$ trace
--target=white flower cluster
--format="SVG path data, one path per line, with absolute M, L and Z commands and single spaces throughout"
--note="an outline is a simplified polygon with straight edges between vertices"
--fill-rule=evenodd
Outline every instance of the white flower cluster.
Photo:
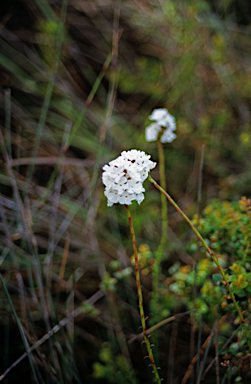
M 152 141 L 156 141 L 160 132 L 163 128 L 163 133 L 161 137 L 161 142 L 164 143 L 172 142 L 176 137 L 176 134 L 173 132 L 176 128 L 175 118 L 170 114 L 169 113 L 167 109 L 163 108 L 164 109 L 155 109 L 151 115 L 150 114 L 149 119 L 154 121 L 152 124 L 147 127 L 146 126 L 145 135 L 146 141 L 150 142 Z
M 119 157 L 109 162 L 109 164 L 104 166 L 103 169 L 102 180 L 105 186 L 105 191 L 104 193 L 108 200 L 107 205 L 111 206 L 116 203 L 127 205 L 131 204 L 134 199 L 140 204 L 144 199 L 144 191 L 143 182 L 148 176 L 149 171 L 155 167 L 156 163 L 150 160 L 150 155 L 148 155 L 142 151 L 133 149 L 129 151 L 123 151 Z

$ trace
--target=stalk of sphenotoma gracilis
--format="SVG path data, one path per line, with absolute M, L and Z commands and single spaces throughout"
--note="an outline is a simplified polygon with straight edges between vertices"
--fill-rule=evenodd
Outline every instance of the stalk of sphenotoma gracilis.
M 161 215 L 162 221 L 161 236 L 160 243 L 157 249 L 155 262 L 153 268 L 153 281 L 152 304 L 152 315 L 154 320 L 156 318 L 156 314 L 158 310 L 158 289 L 160 269 L 160 265 L 163 255 L 167 241 L 168 227 L 168 220 L 167 201 L 164 195 L 161 193 Z M 165 162 L 163 145 L 161 141 L 161 137 L 159 134 L 157 141 L 158 148 L 159 166 L 160 183 L 161 187 L 165 190 L 166 189 L 165 170 Z
M 165 162 L 163 144 L 166 143 L 170 143 L 176 138 L 176 134 L 174 132 L 176 129 L 176 124 L 174 116 L 171 115 L 166 108 L 156 108 L 148 117 L 152 122 L 145 130 L 145 138 L 147 142 L 157 141 L 159 164 L 160 184 L 163 189 L 166 190 L 165 171 Z M 152 300 L 151 305 L 153 318 L 157 314 L 159 274 L 160 272 L 160 265 L 164 252 L 167 241 L 168 229 L 168 219 L 167 202 L 164 196 L 161 194 L 161 207 L 162 229 L 160 242 L 156 252 L 155 262 L 153 266 L 153 285 Z
M 162 223 L 162 227 L 161 244 L 165 244 L 167 240 L 168 220 L 167 203 L 164 195 L 161 195 L 161 209 Z M 159 137 L 157 141 L 158 145 L 159 166 L 160 182 L 160 184 L 163 189 L 166 190 L 165 168 L 165 162 L 163 145 Z
M 155 381 L 159 384 L 161 383 L 161 382 L 157 368 L 155 362 L 151 346 L 147 333 L 145 317 L 143 305 L 143 298 L 141 285 L 140 278 L 137 248 L 134 229 L 130 211 L 128 205 L 125 205 L 129 222 L 134 252 L 135 265 L 136 279 L 137 289 L 138 293 L 139 303 L 140 316 L 144 339 L 146 346 L 151 366 L 153 370 L 153 373 L 155 377 Z

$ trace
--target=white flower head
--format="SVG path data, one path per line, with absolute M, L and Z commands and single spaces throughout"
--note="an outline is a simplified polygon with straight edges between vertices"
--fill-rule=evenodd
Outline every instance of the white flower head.
M 176 138 L 176 134 L 172 131 L 176 131 L 176 126 L 175 119 L 168 111 L 168 110 L 164 108 L 159 108 L 161 109 L 155 109 L 151 115 L 150 114 L 149 119 L 154 121 L 152 124 L 147 127 L 146 126 L 145 135 L 146 141 L 150 142 L 151 141 L 156 141 L 160 132 L 163 130 L 163 132 L 161 138 L 161 142 L 164 143 L 171 142 Z
M 144 199 L 144 191 L 143 182 L 148 176 L 149 171 L 155 167 L 156 163 L 150 160 L 150 155 L 147 155 L 145 152 L 133 149 L 129 151 L 123 151 L 119 157 L 109 162 L 109 164 L 103 167 L 102 180 L 105 187 L 104 193 L 108 200 L 107 205 L 111 206 L 116 203 L 130 205 L 134 199 L 140 204 Z

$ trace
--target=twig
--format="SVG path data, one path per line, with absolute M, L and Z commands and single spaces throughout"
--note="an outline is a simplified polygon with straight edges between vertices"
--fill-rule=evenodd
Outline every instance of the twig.
M 34 159 L 30 157 L 26 158 L 21 158 L 11 159 L 10 162 L 10 166 L 13 167 L 21 165 L 25 165 L 29 164 L 34 161 L 36 165 L 54 165 L 58 163 L 60 159 L 60 157 L 52 156 L 54 157 L 48 156 L 44 157 L 38 157 L 34 160 Z M 72 158 L 64 158 L 61 165 L 64 166 L 76 166 L 81 167 L 79 166 L 88 167 L 92 167 L 94 162 L 91 160 L 87 160 Z
M 175 315 L 163 320 L 157 324 L 153 326 L 146 331 L 147 335 L 153 332 L 164 325 L 173 321 L 179 318 L 189 314 L 192 312 L 196 311 L 198 310 L 191 310 L 193 311 L 189 311 Z M 130 344 L 139 339 L 143 339 L 144 335 L 143 331 L 141 334 L 137 335 L 135 335 L 128 340 L 128 344 Z

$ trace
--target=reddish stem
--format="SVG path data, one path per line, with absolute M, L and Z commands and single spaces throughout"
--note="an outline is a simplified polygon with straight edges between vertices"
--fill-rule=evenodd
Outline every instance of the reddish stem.
M 144 341 L 145 341 L 148 353 L 148 357 L 150 361 L 156 381 L 158 384 L 162 383 L 161 382 L 157 369 L 152 351 L 150 342 L 148 338 L 147 332 L 144 312 L 143 305 L 143 298 L 141 285 L 140 280 L 139 266 L 138 259 L 138 255 L 136 242 L 134 229 L 133 225 L 130 211 L 128 205 L 125 205 L 128 217 L 130 228 L 132 239 L 134 252 L 135 266 L 136 278 L 137 288 L 139 300 L 139 306 L 141 322 L 142 327 L 144 336 Z

